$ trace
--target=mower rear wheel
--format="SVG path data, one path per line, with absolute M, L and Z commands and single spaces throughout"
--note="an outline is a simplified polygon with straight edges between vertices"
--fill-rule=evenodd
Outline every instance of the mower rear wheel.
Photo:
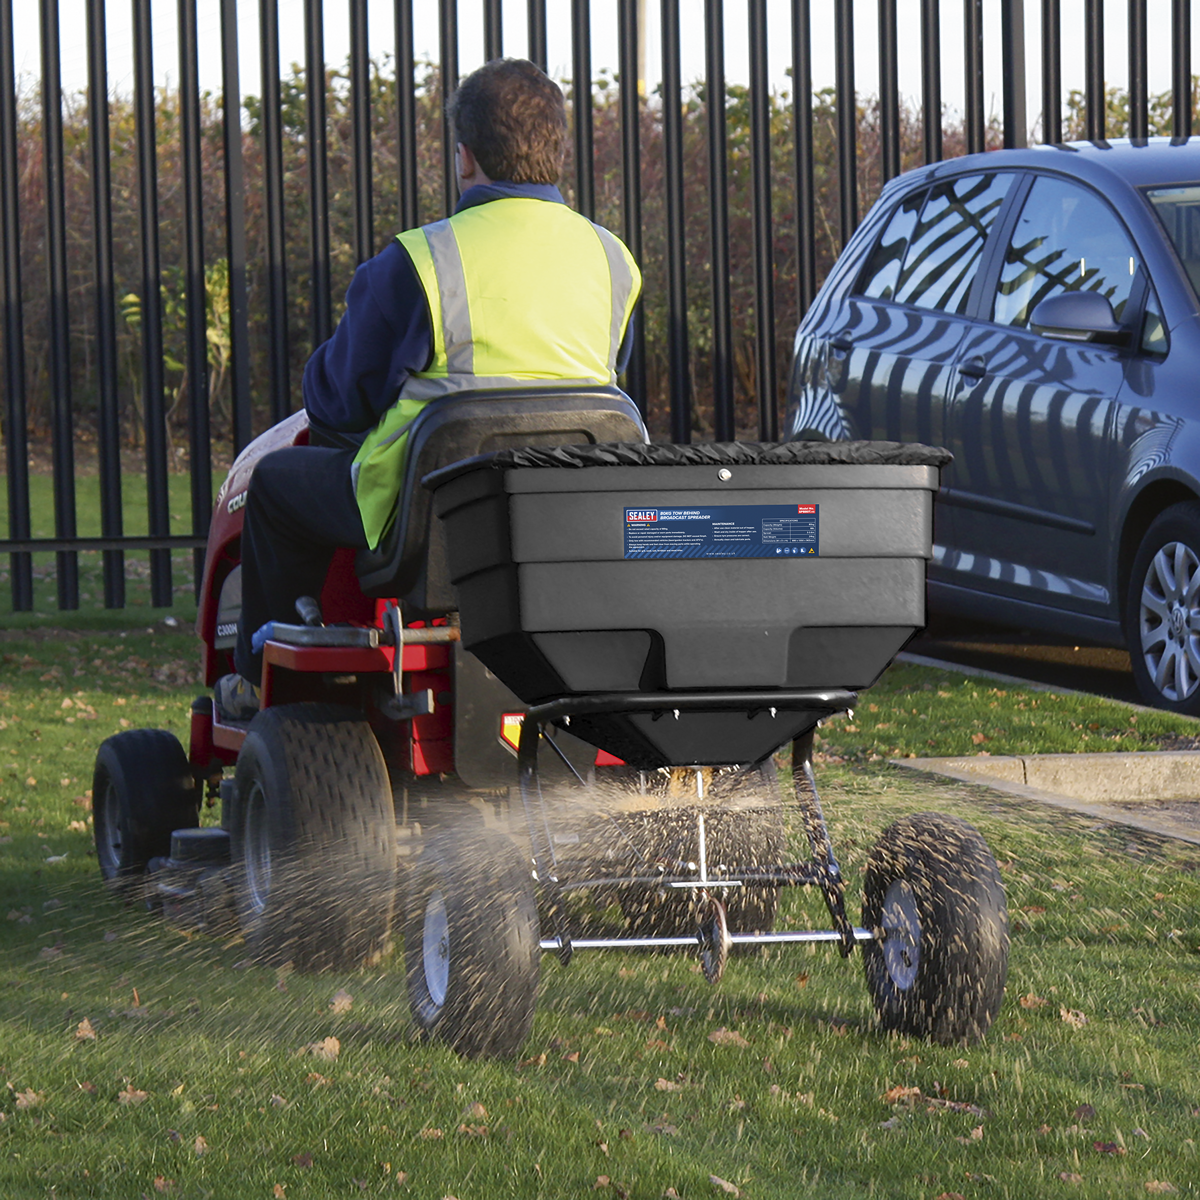
M 142 875 L 151 858 L 169 855 L 173 830 L 198 827 L 201 794 L 182 746 L 176 736 L 163 730 L 140 729 L 121 732 L 104 740 L 97 753 L 92 784 L 94 837 L 101 875 L 113 890 L 124 893 Z
M 439 1040 L 466 1057 L 515 1057 L 529 1035 L 533 1020 L 540 969 L 539 923 L 530 865 L 507 835 L 472 822 L 468 828 L 443 828 L 429 836 L 407 880 L 404 926 L 404 949 L 408 997 L 414 1023 L 422 1038 Z
M 254 718 L 238 758 L 236 776 L 241 819 L 235 832 L 234 859 L 239 863 L 237 897 L 240 924 L 250 948 L 261 961 L 277 965 L 289 961 L 300 970 L 356 967 L 381 953 L 390 930 L 395 880 L 395 817 L 386 768 L 379 746 L 368 724 L 357 711 L 327 704 L 305 703 L 266 709 Z
M 977 1041 L 986 1033 L 999 1009 L 1003 995 L 1009 945 L 1006 901 L 996 862 L 982 836 L 970 824 L 941 814 L 925 813 L 904 818 L 886 830 L 870 854 L 865 877 L 862 921 L 864 928 L 882 931 L 883 939 L 863 943 L 866 980 L 883 1029 L 945 1044 Z
M 651 774 L 647 795 L 657 800 L 660 807 L 639 812 L 622 822 L 643 855 L 652 863 L 666 865 L 681 862 L 699 862 L 698 814 L 704 813 L 707 869 L 711 877 L 737 867 L 773 866 L 783 862 L 785 843 L 784 814 L 777 769 L 771 760 L 757 766 L 720 768 L 705 773 L 704 795 L 701 799 L 693 770 L 676 769 Z M 698 893 L 679 889 L 658 892 L 645 887 L 623 888 L 620 906 L 634 934 L 682 937 L 696 932 L 700 921 Z M 779 889 L 763 885 L 729 888 L 723 897 L 729 933 L 768 932 L 774 928 Z

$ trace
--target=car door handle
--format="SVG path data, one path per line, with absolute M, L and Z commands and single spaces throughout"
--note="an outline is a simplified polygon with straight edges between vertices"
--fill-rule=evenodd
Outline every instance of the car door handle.
M 853 343 L 849 337 L 843 334 L 831 339 L 830 344 L 831 348 L 841 354 L 847 353 L 852 349 Z
M 987 370 L 985 360 L 978 355 L 963 362 L 959 368 L 960 374 L 972 380 L 979 380 L 986 374 Z

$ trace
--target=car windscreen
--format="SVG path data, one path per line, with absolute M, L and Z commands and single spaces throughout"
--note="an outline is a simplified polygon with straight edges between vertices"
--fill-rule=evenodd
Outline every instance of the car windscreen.
M 1200 297 L 1200 183 L 1178 186 L 1145 188 L 1145 194 L 1163 225 L 1179 259 L 1184 268 L 1195 291 Z

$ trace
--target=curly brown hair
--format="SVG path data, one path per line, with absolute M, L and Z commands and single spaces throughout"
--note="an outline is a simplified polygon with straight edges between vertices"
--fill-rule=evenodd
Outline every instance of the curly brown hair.
M 447 104 L 447 114 L 454 127 L 456 140 L 470 148 L 484 173 L 494 181 L 553 184 L 558 181 L 564 159 L 567 128 L 564 96 L 559 87 L 531 62 L 521 59 L 494 59 L 464 78 Z

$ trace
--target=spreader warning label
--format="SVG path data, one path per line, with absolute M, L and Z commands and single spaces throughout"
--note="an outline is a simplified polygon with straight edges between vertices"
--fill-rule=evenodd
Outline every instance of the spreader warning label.
M 624 558 L 759 558 L 815 556 L 819 555 L 819 504 L 794 504 L 780 505 L 726 505 L 696 508 L 625 508 Z

